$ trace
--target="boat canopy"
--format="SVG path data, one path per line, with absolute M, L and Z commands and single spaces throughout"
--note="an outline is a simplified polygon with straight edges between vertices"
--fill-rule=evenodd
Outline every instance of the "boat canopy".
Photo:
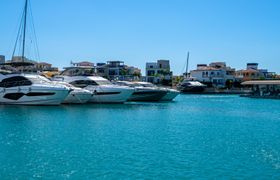
M 243 85 L 280 85 L 280 80 L 257 80 L 255 81 L 246 81 L 240 84 Z

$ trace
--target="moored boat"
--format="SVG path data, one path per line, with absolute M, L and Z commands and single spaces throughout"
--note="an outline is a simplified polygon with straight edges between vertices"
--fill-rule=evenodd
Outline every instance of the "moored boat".
M 36 105 L 57 105 L 61 104 L 69 93 L 70 89 L 62 85 L 54 84 L 42 76 L 38 75 L 30 74 L 23 73 L 25 67 L 30 66 L 34 66 L 33 62 L 28 62 L 25 56 L 26 42 L 27 24 L 28 10 L 29 0 L 25 0 L 25 4 L 23 14 L 20 25 L 17 37 L 12 56 L 11 62 L 7 63 L 1 65 L 9 67 L 14 70 L 13 73 L 4 72 L 0 73 L 0 104 Z M 17 56 L 16 60 L 14 62 L 13 60 L 17 47 L 20 52 L 21 50 L 21 56 Z
M 151 83 L 147 82 L 138 82 L 136 83 L 144 87 L 149 87 L 159 89 L 166 92 L 166 94 L 159 100 L 162 101 L 171 101 L 178 96 L 180 92 L 174 89 L 172 89 L 164 87 L 159 87 Z
M 180 83 L 177 85 L 177 89 L 183 93 L 200 93 L 204 91 L 206 87 L 207 86 L 203 84 L 198 81 L 193 80 L 189 79 L 186 79 L 184 80 Z
M 71 67 L 64 69 L 66 70 L 62 72 L 60 76 L 54 77 L 53 80 L 58 80 L 64 82 L 66 82 L 76 87 L 78 87 L 89 91 L 93 94 L 88 102 L 97 103 L 123 103 L 127 101 L 134 91 L 134 89 L 129 87 L 125 87 L 112 84 L 111 82 L 104 78 L 97 76 L 94 75 L 94 69 L 91 67 Z
M 132 87 L 136 90 L 135 91 L 128 100 L 129 101 L 141 101 L 148 102 L 159 101 L 168 93 L 166 92 L 168 91 L 153 87 L 145 87 L 143 82 L 133 82 L 121 81 L 117 81 L 116 84 L 124 86 Z
M 61 85 L 56 85 L 48 81 L 43 77 L 38 75 L 24 74 L 5 74 L 7 75 L 0 74 L 0 104 L 27 105 L 57 105 L 61 104 L 68 95 L 71 90 L 65 86 Z
M 60 84 L 67 86 L 72 91 L 69 94 L 62 103 L 65 104 L 82 104 L 86 103 L 90 100 L 93 95 L 90 91 L 80 88 L 74 86 L 70 84 L 63 82 L 57 82 Z

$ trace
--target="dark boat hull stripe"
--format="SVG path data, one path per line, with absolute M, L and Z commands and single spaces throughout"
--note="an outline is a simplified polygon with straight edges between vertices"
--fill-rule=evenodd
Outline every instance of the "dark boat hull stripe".
M 48 96 L 53 95 L 56 93 L 50 92 L 29 92 L 31 93 L 27 93 L 26 96 Z
M 95 92 L 94 95 L 108 95 L 119 94 L 122 92 Z
M 24 96 L 25 96 L 25 95 L 30 97 L 39 96 L 46 96 L 55 95 L 55 93 L 53 92 L 30 92 L 26 94 L 22 93 L 8 93 L 3 96 L 3 98 L 9 99 L 12 100 L 18 100 Z

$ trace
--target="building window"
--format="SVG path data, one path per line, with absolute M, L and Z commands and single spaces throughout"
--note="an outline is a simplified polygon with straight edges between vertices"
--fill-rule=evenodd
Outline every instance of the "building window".
M 109 70 L 109 75 L 118 75 L 116 71 L 114 70 Z
M 154 76 L 155 75 L 155 71 L 151 70 L 149 70 L 148 72 L 147 70 L 147 75 L 150 76 Z

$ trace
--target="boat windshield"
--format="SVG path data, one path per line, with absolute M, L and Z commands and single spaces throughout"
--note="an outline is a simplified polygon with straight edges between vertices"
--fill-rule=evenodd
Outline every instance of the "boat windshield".
M 88 86 L 92 86 L 105 85 L 111 85 L 111 82 L 107 80 L 77 80 L 70 83 L 70 84 L 76 87 L 83 88 L 84 88 Z
M 71 88 L 73 88 L 76 87 L 71 84 L 63 82 L 59 82 L 59 80 L 57 83 L 65 86 Z
M 50 80 L 42 76 L 30 76 L 28 77 L 27 77 L 32 83 L 37 84 L 53 84 Z

